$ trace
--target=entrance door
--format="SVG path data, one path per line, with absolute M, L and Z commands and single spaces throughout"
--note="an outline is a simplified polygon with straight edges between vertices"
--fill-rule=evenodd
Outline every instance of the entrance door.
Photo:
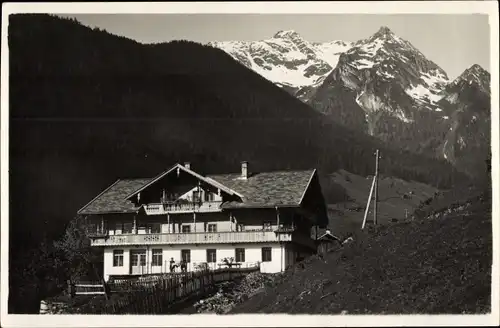
M 145 274 L 149 272 L 147 272 L 146 259 L 146 250 L 144 249 L 136 249 L 130 251 L 130 270 L 131 274 Z

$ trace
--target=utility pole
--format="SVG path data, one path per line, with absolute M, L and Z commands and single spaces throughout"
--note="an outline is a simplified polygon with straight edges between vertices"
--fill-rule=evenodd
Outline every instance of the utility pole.
M 378 180 L 379 160 L 379 151 L 377 148 L 376 153 L 376 158 L 375 179 L 374 201 L 374 225 L 378 224 L 377 223 L 377 212 L 378 192 Z
M 375 173 L 370 191 L 364 216 L 362 227 L 363 230 L 366 224 L 366 222 L 373 193 L 374 195 L 374 224 L 378 223 L 377 222 L 377 217 L 378 185 L 378 161 L 380 156 L 379 155 L 379 151 L 377 148 L 376 153 L 376 168 Z
M 369 209 L 371 201 L 374 188 L 375 184 L 375 177 L 374 177 L 370 191 L 368 199 L 367 204 L 365 211 L 364 217 L 361 230 L 362 229 L 364 229 L 366 222 Z

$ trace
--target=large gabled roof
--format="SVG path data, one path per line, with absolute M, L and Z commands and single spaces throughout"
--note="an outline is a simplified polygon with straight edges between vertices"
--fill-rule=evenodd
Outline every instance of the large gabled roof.
M 242 201 L 225 202 L 221 207 L 225 208 L 246 208 L 289 207 L 300 206 L 303 198 L 315 173 L 315 170 L 263 172 L 251 174 L 247 179 L 242 179 L 240 173 L 209 175 L 205 177 L 177 163 L 170 169 L 153 178 L 135 179 L 119 179 L 77 212 L 80 214 L 131 213 L 138 210 L 130 199 L 135 195 L 177 168 L 181 169 L 210 184 L 230 194 L 239 196 Z
M 133 203 L 125 199 L 126 196 L 146 184 L 152 179 L 149 178 L 142 178 L 138 179 L 119 179 L 107 188 L 91 201 L 79 210 L 77 214 L 87 214 L 110 213 L 130 213 L 138 210 Z

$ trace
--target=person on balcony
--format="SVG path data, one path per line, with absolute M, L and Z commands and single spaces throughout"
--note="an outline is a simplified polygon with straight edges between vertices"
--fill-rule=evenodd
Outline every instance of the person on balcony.
M 170 272 L 174 272 L 176 267 L 175 262 L 173 258 L 174 257 L 172 257 L 169 262 L 170 266 Z

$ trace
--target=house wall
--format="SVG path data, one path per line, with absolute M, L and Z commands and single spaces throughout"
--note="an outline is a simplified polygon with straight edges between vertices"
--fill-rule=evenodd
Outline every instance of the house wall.
M 245 262 L 242 262 L 242 267 L 255 265 L 256 262 L 260 262 L 261 272 L 268 273 L 273 273 L 282 271 L 289 265 L 295 261 L 293 249 L 284 244 L 272 243 L 260 243 L 258 244 L 242 244 L 230 245 L 224 244 L 202 245 L 179 245 L 137 246 L 131 246 L 107 247 L 104 251 L 104 277 L 106 281 L 109 280 L 110 275 L 127 275 L 131 273 L 130 262 L 130 254 L 132 249 L 146 249 L 146 266 L 142 268 L 142 273 L 145 274 L 170 272 L 169 267 L 169 262 L 172 257 L 177 264 L 181 259 L 181 250 L 188 249 L 191 251 L 191 261 L 188 265 L 188 271 L 192 271 L 196 269 L 196 265 L 202 263 L 207 262 L 207 249 L 216 249 L 216 262 L 208 265 L 214 269 L 219 267 L 216 265 L 222 263 L 222 259 L 226 257 L 231 257 L 235 258 L 235 248 L 245 248 Z M 124 258 L 122 267 L 113 267 L 113 249 L 123 250 Z M 152 249 L 162 249 L 162 266 L 151 266 L 152 254 Z M 271 247 L 271 262 L 262 262 L 262 247 Z

